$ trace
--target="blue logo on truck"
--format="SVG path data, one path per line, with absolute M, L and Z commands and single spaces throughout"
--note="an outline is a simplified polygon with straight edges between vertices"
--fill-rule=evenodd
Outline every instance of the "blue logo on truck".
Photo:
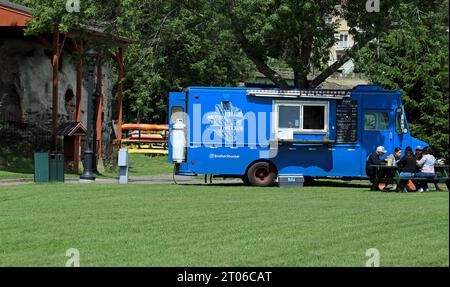
M 235 143 L 238 132 L 243 132 L 244 126 L 244 116 L 242 110 L 238 108 L 233 106 L 231 102 L 222 102 L 219 104 L 215 104 L 215 112 L 208 112 L 207 118 L 210 122 L 208 129 L 213 131 L 218 137 L 225 139 L 226 142 Z

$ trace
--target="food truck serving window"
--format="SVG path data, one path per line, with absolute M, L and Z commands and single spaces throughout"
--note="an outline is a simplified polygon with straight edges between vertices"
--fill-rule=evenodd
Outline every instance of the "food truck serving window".
M 275 119 L 275 126 L 277 130 L 292 129 L 296 132 L 314 133 L 317 132 L 323 133 L 328 131 L 328 102 L 309 102 L 275 101 L 274 105 Z
M 284 106 L 280 105 L 278 110 L 279 118 L 279 128 L 290 128 L 299 129 L 300 127 L 300 107 L 298 106 Z

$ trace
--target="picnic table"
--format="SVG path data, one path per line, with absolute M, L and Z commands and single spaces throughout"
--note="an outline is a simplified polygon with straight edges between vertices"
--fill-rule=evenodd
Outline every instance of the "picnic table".
M 397 188 L 399 187 L 400 181 L 405 180 L 422 181 L 426 181 L 430 183 L 434 183 L 436 190 L 441 190 L 438 185 L 438 183 L 446 183 L 448 190 L 449 188 L 449 174 L 448 176 L 449 165 L 438 164 L 434 165 L 436 177 L 432 178 L 408 177 L 400 177 L 400 173 L 397 166 L 391 166 L 383 164 L 381 165 L 372 165 L 370 166 L 375 175 L 372 183 L 371 190 L 378 190 L 379 184 L 383 182 L 387 185 L 391 185 L 396 184 Z

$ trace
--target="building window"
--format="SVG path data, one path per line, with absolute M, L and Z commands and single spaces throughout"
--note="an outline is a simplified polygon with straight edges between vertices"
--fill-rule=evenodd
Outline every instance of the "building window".
M 301 133 L 324 133 L 328 131 L 328 102 L 298 102 L 276 101 L 274 105 L 275 109 L 275 132 L 285 129 L 293 129 L 294 132 Z
M 348 35 L 346 34 L 340 34 L 339 42 L 339 46 L 344 48 L 348 47 Z
M 364 115 L 364 130 L 369 131 L 377 131 L 388 130 L 389 128 L 389 114 L 386 112 L 365 112 Z

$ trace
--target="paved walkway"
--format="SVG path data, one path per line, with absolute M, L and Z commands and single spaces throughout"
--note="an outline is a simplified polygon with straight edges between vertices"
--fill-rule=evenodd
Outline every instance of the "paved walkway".
M 33 183 L 33 179 L 8 179 L 4 180 L 0 180 L 0 186 L 4 186 L 19 185 L 29 184 Z
M 129 184 L 174 184 L 172 174 L 158 174 L 160 175 L 144 176 L 130 176 L 129 180 Z M 192 185 L 205 184 L 204 180 L 204 176 L 193 177 L 187 176 L 176 176 L 175 178 L 178 184 L 188 184 Z M 32 184 L 34 179 L 11 179 L 9 180 L 0 180 L 0 186 L 22 185 L 27 184 Z M 242 184 L 242 181 L 239 179 L 213 179 L 212 184 Z M 108 178 L 98 178 L 95 180 L 95 184 L 118 184 L 118 179 Z M 66 178 L 65 183 L 70 184 L 80 184 L 79 178 Z M 209 178 L 208 181 L 209 184 Z

